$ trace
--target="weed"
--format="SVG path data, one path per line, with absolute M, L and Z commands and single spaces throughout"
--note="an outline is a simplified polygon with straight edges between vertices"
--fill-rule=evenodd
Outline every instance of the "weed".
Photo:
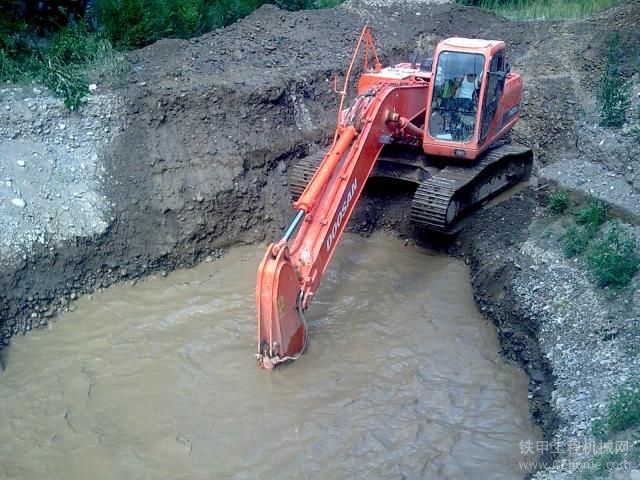
M 96 9 L 100 24 L 107 37 L 118 48 L 133 48 L 142 46 L 152 42 L 159 38 L 160 32 L 156 31 L 151 9 L 146 6 L 144 0 L 102 0 L 97 3 Z M 160 16 L 162 14 L 159 10 L 156 14 Z
M 570 225 L 567 229 L 563 237 L 563 249 L 566 256 L 572 258 L 582 254 L 587 250 L 590 241 L 595 237 L 597 230 L 592 227 L 577 227 L 574 225 Z
M 581 18 L 619 3 L 620 0 L 457 0 L 457 2 L 466 5 L 473 5 L 495 11 L 509 18 L 524 20 L 551 19 Z
M 609 43 L 608 53 L 606 62 L 600 83 L 600 90 L 598 96 L 598 101 L 602 117 L 600 125 L 614 127 L 620 127 L 624 124 L 631 97 L 630 91 L 631 83 L 623 78 L 620 71 L 620 63 L 621 53 L 619 44 L 620 36 L 617 32 L 610 36 Z
M 592 431 L 595 438 L 604 440 L 611 437 L 611 435 L 633 428 L 640 428 L 640 381 L 635 380 L 626 383 L 613 393 L 607 411 L 604 415 L 593 422 Z
M 109 41 L 100 34 L 89 30 L 86 24 L 82 22 L 72 26 L 66 27 L 54 33 L 41 45 L 29 45 L 18 35 L 1 37 L 0 46 L 0 81 L 22 81 L 30 79 L 37 79 L 52 91 L 54 95 L 63 99 L 66 106 L 73 110 L 77 109 L 88 95 L 88 72 L 117 74 L 122 72 L 126 63 L 123 56 L 113 50 Z
M 568 193 L 558 190 L 549 195 L 549 202 L 550 208 L 552 213 L 557 215 L 561 214 L 565 212 L 569 205 Z
M 618 222 L 612 222 L 607 233 L 603 238 L 595 240 L 589 245 L 586 254 L 586 263 L 588 268 L 594 276 L 599 287 L 623 287 L 629 284 L 640 265 L 640 258 L 635 240 L 626 234 Z
M 0 82 L 13 81 L 18 81 L 16 80 L 22 76 L 22 72 L 18 63 L 10 56 L 6 50 L 0 48 Z
M 590 228 L 596 228 L 603 224 L 608 218 L 607 206 L 604 202 L 598 199 L 592 199 L 587 207 L 579 210 L 576 214 L 576 222 L 580 225 Z
M 76 110 L 83 103 L 89 92 L 87 77 L 81 72 L 71 66 L 65 65 L 50 58 L 43 58 L 40 69 L 41 81 L 57 96 L 63 99 L 65 106 L 71 110 Z

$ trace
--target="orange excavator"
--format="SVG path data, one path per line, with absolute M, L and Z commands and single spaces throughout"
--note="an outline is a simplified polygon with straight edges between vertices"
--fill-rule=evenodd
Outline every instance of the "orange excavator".
M 511 72 L 506 60 L 504 41 L 453 37 L 439 42 L 432 58 L 418 59 L 418 53 L 409 62 L 382 69 L 369 29 L 365 26 L 360 35 L 341 91 L 336 132 L 328 151 L 306 157 L 293 166 L 290 175 L 290 186 L 297 214 L 281 240 L 270 245 L 258 269 L 256 292 L 258 315 L 258 365 L 268 369 L 300 357 L 308 343 L 308 327 L 304 314 L 320 283 L 367 179 L 371 176 L 391 177 L 411 182 L 417 186 L 411 206 L 411 219 L 417 226 L 446 234 L 457 233 L 472 212 L 502 191 L 528 178 L 534 158 L 530 149 L 506 142 L 502 139 L 518 120 L 522 89 L 521 75 Z M 350 75 L 363 44 L 364 64 L 355 99 L 349 108 L 343 108 Z

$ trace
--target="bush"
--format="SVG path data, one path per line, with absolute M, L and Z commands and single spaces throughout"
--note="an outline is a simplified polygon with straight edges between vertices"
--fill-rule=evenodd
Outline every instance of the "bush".
M 77 109 L 84 101 L 89 94 L 88 87 L 89 80 L 87 73 L 88 68 L 95 64 L 111 52 L 111 44 L 99 34 L 90 31 L 86 23 L 82 22 L 74 26 L 68 26 L 55 33 L 51 37 L 47 47 L 42 49 L 35 55 L 33 69 L 44 85 L 48 87 L 57 96 L 63 99 L 66 106 L 72 110 Z
M 602 117 L 601 125 L 613 127 L 621 127 L 624 123 L 626 119 L 626 114 L 630 104 L 630 91 L 631 83 L 623 78 L 620 71 L 620 58 L 621 54 L 619 44 L 619 33 L 614 33 L 610 38 L 607 58 L 604 70 L 601 78 L 600 89 L 598 96 L 598 102 Z
M 568 196 L 565 192 L 559 190 L 554 192 L 549 195 L 549 201 L 551 212 L 557 215 L 565 212 L 569 205 L 569 201 Z
M 617 222 L 613 222 L 607 233 L 602 239 L 594 240 L 588 249 L 586 256 L 587 266 L 594 276 L 599 287 L 609 286 L 616 287 L 623 287 L 629 284 L 640 265 L 640 255 L 638 255 L 636 241 L 628 236 Z
M 144 0 L 100 0 L 96 6 L 97 16 L 100 24 L 107 38 L 118 48 L 135 48 L 150 43 L 158 38 L 158 33 L 154 33 L 154 25 L 151 12 L 146 6 Z
M 609 438 L 613 434 L 627 430 L 631 428 L 640 428 L 640 382 L 636 380 L 624 384 L 612 395 L 610 404 L 605 415 L 595 420 L 592 427 L 592 432 L 595 437 L 603 440 Z
M 99 25 L 99 31 L 91 30 L 84 21 L 74 23 L 51 34 L 52 23 L 46 30 L 49 36 L 45 41 L 33 42 L 35 27 L 30 31 L 24 22 L 8 15 L 0 15 L 0 82 L 14 82 L 38 79 L 64 100 L 68 108 L 77 109 L 88 94 L 88 72 L 95 69 L 100 73 L 118 74 L 124 70 L 125 60 L 113 47 L 123 50 L 145 46 L 161 38 L 175 37 L 190 38 L 217 27 L 225 26 L 249 14 L 263 4 L 264 0 L 92 0 L 88 15 L 92 26 Z M 269 0 L 286 9 L 295 10 L 306 8 L 323 8 L 337 5 L 342 0 Z

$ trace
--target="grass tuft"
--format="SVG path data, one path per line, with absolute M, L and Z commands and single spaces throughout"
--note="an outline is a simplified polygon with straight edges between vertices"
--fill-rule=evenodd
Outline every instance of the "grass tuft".
M 36 79 L 50 89 L 55 96 L 62 98 L 66 106 L 72 110 L 78 109 L 88 96 L 89 74 L 120 74 L 126 70 L 126 61 L 123 55 L 113 49 L 110 42 L 101 34 L 90 30 L 83 21 L 71 26 L 67 26 L 54 33 L 45 41 L 37 43 L 27 43 L 20 34 L 0 38 L 0 82 L 25 82 Z
M 611 127 L 622 127 L 626 120 L 626 116 L 631 102 L 631 82 L 626 80 L 621 74 L 620 69 L 621 50 L 619 44 L 620 36 L 617 32 L 610 36 L 607 58 L 606 62 L 600 83 L 600 90 L 598 96 L 598 102 L 601 114 L 601 125 Z
M 587 250 L 589 243 L 594 237 L 596 234 L 596 230 L 592 228 L 579 227 L 572 225 L 567 228 L 563 238 L 563 247 L 565 255 L 569 258 L 573 258 L 583 254 Z
M 617 433 L 634 428 L 640 428 L 640 381 L 635 380 L 628 382 L 623 385 L 612 395 L 610 403 L 605 414 L 593 422 L 592 431 L 593 435 L 598 439 L 606 439 Z
M 97 0 L 96 7 L 98 21 L 107 38 L 119 49 L 138 48 L 149 44 L 161 38 L 190 38 L 219 27 L 226 26 L 248 15 L 265 3 L 274 3 L 283 9 L 291 11 L 335 7 L 341 0 L 187 0 L 180 1 L 172 0 Z
M 563 250 L 566 257 L 571 258 L 582 257 L 586 268 L 592 276 L 596 284 L 600 287 L 622 288 L 629 284 L 640 267 L 640 256 L 637 243 L 630 232 L 623 227 L 618 220 L 610 220 L 606 205 L 600 200 L 594 199 L 584 208 L 579 209 L 574 216 L 575 223 L 570 224 L 566 229 L 562 237 Z M 608 220 L 607 227 L 603 234 L 602 227 Z
M 557 191 L 551 193 L 548 198 L 551 212 L 557 215 L 561 214 L 565 212 L 569 206 L 569 199 L 567 193 L 558 189 Z
M 577 224 L 590 228 L 596 228 L 602 225 L 608 219 L 608 214 L 606 204 L 601 200 L 597 199 L 593 199 L 586 208 L 578 210 L 575 216 Z
M 581 18 L 592 14 L 610 7 L 620 2 L 620 0 L 456 0 L 460 4 L 477 6 L 494 11 L 508 18 L 520 20 L 549 20 Z

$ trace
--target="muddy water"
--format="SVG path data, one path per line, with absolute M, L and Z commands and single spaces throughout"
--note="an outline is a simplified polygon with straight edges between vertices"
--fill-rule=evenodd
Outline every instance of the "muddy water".
M 309 313 L 312 343 L 306 355 L 294 365 L 270 373 L 254 367 L 254 276 L 263 248 L 245 247 L 233 250 L 220 260 L 132 286 L 118 286 L 96 296 L 79 300 L 77 311 L 63 316 L 50 331 L 39 331 L 15 340 L 5 354 L 6 371 L 0 378 L 0 477 L 32 479 L 123 479 L 386 478 L 519 479 L 520 440 L 540 438 L 531 423 L 527 406 L 527 379 L 521 371 L 500 361 L 494 328 L 482 319 L 473 303 L 467 269 L 463 263 L 380 235 L 370 238 L 346 237 Z

